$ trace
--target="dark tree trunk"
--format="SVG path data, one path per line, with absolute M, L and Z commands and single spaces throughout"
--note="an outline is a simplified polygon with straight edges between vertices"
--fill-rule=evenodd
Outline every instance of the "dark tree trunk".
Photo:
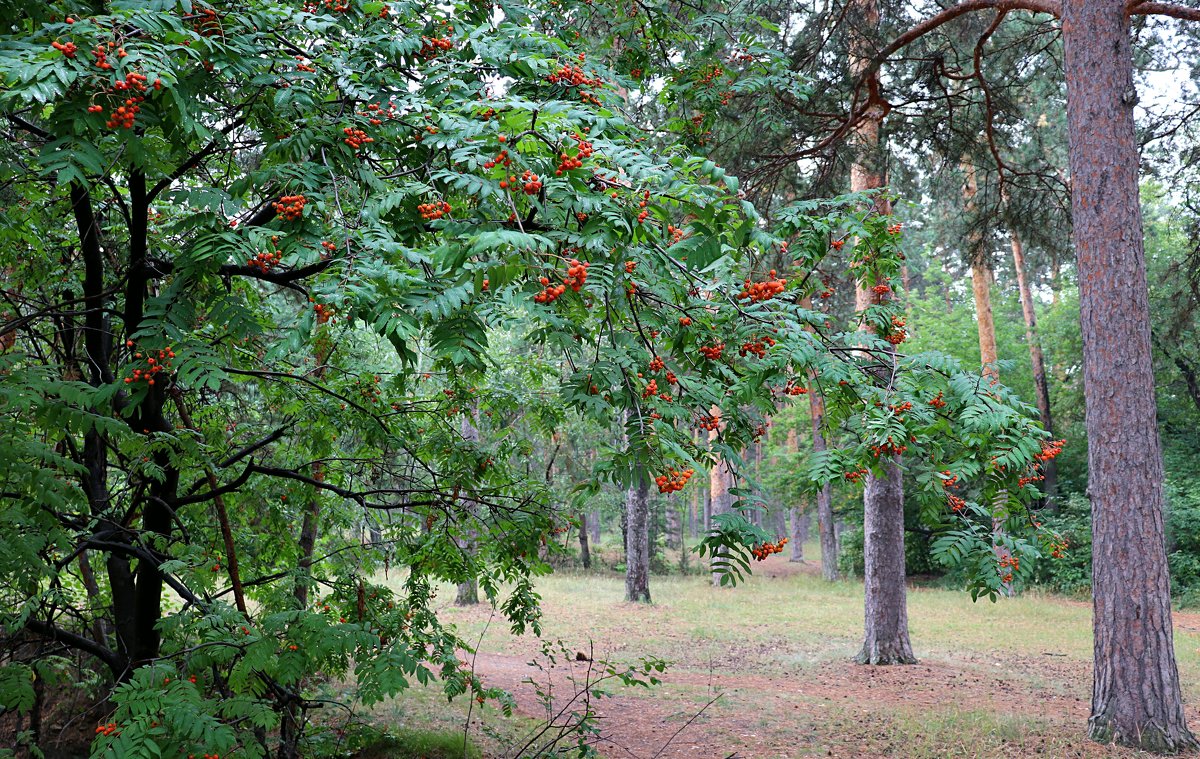
M 903 529 L 896 529 L 896 525 L 903 525 L 903 496 L 902 473 L 896 457 L 887 462 L 885 477 L 866 476 L 865 500 L 870 506 L 864 512 L 864 534 L 865 638 L 857 662 L 867 664 L 910 664 L 916 662 L 909 639 L 906 606 L 904 539 Z
M 626 601 L 651 603 L 649 587 L 649 568 L 650 556 L 649 531 L 650 478 L 643 468 L 639 467 L 634 484 L 627 490 L 625 499 L 627 520 L 626 539 Z
M 590 569 L 591 565 L 591 560 L 588 531 L 588 517 L 587 513 L 581 511 L 578 516 L 579 520 L 579 529 L 578 539 L 580 547 L 581 562 L 584 569 Z
M 1175 658 L 1162 507 L 1163 470 L 1156 415 L 1142 221 L 1139 202 L 1139 157 L 1132 110 L 1136 99 L 1126 0 L 1064 0 L 1063 23 L 1074 236 L 1080 292 L 1089 473 L 1088 492 L 1092 507 L 1094 630 L 1094 683 L 1089 733 L 1092 738 L 1160 752 L 1194 749 L 1199 745 L 1186 726 Z

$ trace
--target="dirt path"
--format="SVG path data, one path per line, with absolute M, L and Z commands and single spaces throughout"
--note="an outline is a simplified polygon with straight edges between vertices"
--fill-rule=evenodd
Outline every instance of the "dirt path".
M 601 749 L 605 756 L 674 759 L 777 757 L 803 755 L 843 757 L 880 757 L 905 755 L 903 746 L 895 745 L 891 719 L 901 713 L 919 722 L 923 712 L 958 709 L 1015 717 L 1042 716 L 1050 736 L 1029 736 L 1034 745 L 1012 747 L 1022 755 L 1039 755 L 1037 741 L 1049 738 L 1056 747 L 1050 756 L 1113 756 L 1122 754 L 1084 741 L 1078 736 L 1089 712 L 1084 691 L 1075 686 L 1058 693 L 1019 686 L 1031 670 L 1060 682 L 1086 683 L 1088 669 L 1078 663 L 1015 660 L 1003 675 L 990 675 L 945 663 L 929 662 L 910 667 L 868 667 L 845 663 L 820 665 L 802 680 L 747 674 L 714 674 L 672 669 L 662 676 L 662 685 L 651 691 L 616 688 L 613 696 L 594 703 L 602 728 Z M 476 670 L 485 682 L 512 692 L 522 713 L 537 718 L 546 714 L 527 678 L 553 683 L 555 693 L 571 694 L 568 670 L 581 680 L 586 672 L 586 662 L 557 666 L 551 678 L 529 666 L 527 658 L 482 653 L 476 659 Z M 719 696 L 714 704 L 697 716 L 708 700 Z

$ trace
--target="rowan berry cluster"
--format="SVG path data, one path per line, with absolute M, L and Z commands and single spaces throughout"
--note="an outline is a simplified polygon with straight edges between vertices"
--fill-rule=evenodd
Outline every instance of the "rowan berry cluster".
M 840 251 L 845 243 L 845 239 L 838 239 L 836 240 L 831 240 L 830 245 L 835 251 Z
M 929 405 L 934 408 L 940 409 L 945 407 L 947 404 L 943 397 L 943 393 L 939 392 L 936 396 L 929 401 Z
M 698 77 L 697 82 L 702 86 L 709 86 L 717 79 L 723 75 L 724 71 L 719 64 L 713 63 L 703 69 Z
M 648 366 L 649 371 L 654 372 L 661 372 L 665 368 L 665 364 L 661 357 L 655 356 L 651 361 Z
M 114 734 L 119 734 L 118 724 L 114 722 L 110 722 L 104 724 L 98 725 L 94 732 L 98 735 L 110 736 Z
M 760 358 L 764 358 L 767 352 L 768 348 L 775 345 L 776 341 L 769 336 L 756 336 L 745 342 L 741 346 L 739 350 L 739 355 L 743 357 L 752 354 Z
M 723 342 L 719 342 L 710 346 L 700 346 L 699 351 L 706 359 L 715 361 L 721 358 L 725 346 Z
M 1019 571 L 1019 557 L 1008 552 L 1006 555 L 1001 556 L 998 563 L 1002 582 L 1007 583 L 1012 583 L 1014 576 L 1014 572 Z
M 775 279 L 777 270 L 770 270 L 769 275 L 770 279 L 764 282 L 752 283 L 748 277 L 745 281 L 743 289 L 738 297 L 744 299 L 748 299 L 752 302 L 759 302 L 768 300 L 783 292 L 787 283 L 785 279 Z
M 785 394 L 792 396 L 803 395 L 808 393 L 808 389 L 805 387 L 800 385 L 794 384 L 794 381 L 789 381 L 784 389 Z
M 450 205 L 445 200 L 441 200 L 418 205 L 417 209 L 422 218 L 427 221 L 440 219 L 449 214 L 452 210 Z
M 67 58 L 74 59 L 77 53 L 77 46 L 72 42 L 62 43 L 57 41 L 52 42 L 52 47 L 60 52 Z
M 247 266 L 256 269 L 265 274 L 276 264 L 280 262 L 282 258 L 282 251 L 278 249 L 270 252 L 261 252 L 252 258 L 247 260 Z
M 287 195 L 281 197 L 279 201 L 274 202 L 273 205 L 278 217 L 290 221 L 294 221 L 300 219 L 303 214 L 303 210 L 307 202 L 305 196 L 301 195 Z
M 763 561 L 771 555 L 782 552 L 789 539 L 785 537 L 774 543 L 766 542 L 751 550 L 752 554 L 757 561 Z
M 1044 476 L 1035 470 L 1028 475 L 1019 478 L 1018 483 L 1019 487 L 1023 487 L 1028 484 L 1044 480 Z
M 493 168 L 498 165 L 502 165 L 507 168 L 511 165 L 511 160 L 506 149 L 502 149 L 494 158 L 484 163 L 483 167 L 488 170 Z M 506 139 L 504 135 L 500 135 L 498 139 L 503 143 Z M 502 182 L 502 187 L 506 186 L 506 182 Z
M 91 52 L 95 58 L 95 63 L 96 67 L 102 70 L 113 70 L 113 65 L 107 61 L 108 48 L 102 43 L 96 46 Z M 109 43 L 114 45 L 116 43 Z
M 585 138 L 581 133 L 577 132 L 572 136 L 576 141 L 576 155 L 573 156 L 564 151 L 559 155 L 560 163 L 556 172 L 556 175 L 560 176 L 565 172 L 583 167 L 583 159 L 590 158 L 594 153 L 594 146 L 589 142 Z
M 890 285 L 885 283 L 876 285 L 872 289 L 873 293 L 877 295 L 884 295 L 893 291 Z
M 567 87 L 577 87 L 581 102 L 599 105 L 599 101 L 592 92 L 582 88 L 587 87 L 599 87 L 603 85 L 603 80 L 595 76 L 589 76 L 580 65 L 568 62 L 561 65 L 557 70 L 546 77 L 547 82 L 554 84 L 560 84 Z M 578 57 L 579 63 L 583 63 L 586 57 L 581 53 Z
M 199 34 L 206 37 L 219 35 L 222 30 L 220 20 L 215 10 L 210 8 L 200 9 L 198 15 L 192 20 L 192 28 Z
M 720 417 L 718 411 L 710 415 L 701 414 L 697 422 L 697 428 L 712 432 L 718 431 L 720 426 Z
M 123 105 L 117 107 L 113 112 L 111 118 L 106 121 L 106 127 L 112 129 L 119 128 L 131 129 L 134 125 L 136 116 L 140 111 L 139 103 L 145 99 L 139 95 L 125 100 Z M 100 112 L 103 110 L 98 106 L 91 107 L 99 110 L 94 112 Z
M 655 478 L 655 481 L 660 493 L 668 494 L 682 490 L 690 478 L 695 473 L 693 469 L 690 468 L 680 471 L 673 469 L 669 469 L 666 474 L 660 475 Z
M 392 119 L 396 117 L 396 103 L 390 101 L 385 109 L 381 103 L 369 103 L 364 111 L 358 111 L 358 115 L 367 117 L 371 126 L 377 126 L 382 124 L 384 118 Z
M 887 228 L 887 232 L 890 234 L 895 235 L 899 234 L 902 230 L 903 226 L 902 223 L 897 223 L 892 225 Z
M 676 227 L 668 223 L 667 227 L 667 231 L 671 238 L 671 245 L 677 244 L 679 242 L 685 237 L 685 231 L 681 228 Z
M 899 317 L 893 317 L 891 321 L 891 328 L 885 336 L 885 340 L 894 345 L 898 345 L 902 343 L 907 339 L 908 335 L 904 328 L 905 324 L 905 320 Z
M 451 40 L 447 38 L 437 37 L 422 37 L 423 44 L 418 53 L 421 57 L 427 60 L 432 59 L 443 53 L 453 49 L 453 44 Z
M 312 13 L 318 13 L 323 5 L 326 11 L 342 13 L 348 11 L 350 7 L 348 0 L 306 0 L 304 7 L 305 12 Z
M 580 261 L 576 259 L 571 259 L 567 271 L 567 275 L 563 282 L 575 292 L 579 292 L 586 282 L 588 273 L 589 263 Z
M 332 321 L 336 321 L 336 309 L 331 305 L 318 303 L 314 303 L 314 310 L 318 324 L 324 324 Z
M 692 324 L 692 320 L 689 316 L 684 316 L 679 318 L 679 324 L 684 327 L 690 326 Z
M 1056 440 L 1052 441 L 1042 441 L 1042 451 L 1034 456 L 1040 461 L 1050 461 L 1060 454 L 1065 444 L 1065 440 Z
M 525 170 L 522 174 L 520 179 L 524 193 L 528 195 L 535 195 L 539 193 L 543 186 L 538 175 L 529 170 Z
M 323 251 L 321 255 L 322 259 L 326 259 L 334 254 L 338 247 L 331 241 L 326 240 L 321 242 L 321 247 Z
M 870 445 L 869 448 L 873 455 L 877 458 L 890 455 L 899 455 L 903 453 L 907 450 L 907 446 L 896 443 L 890 435 L 882 445 Z
M 1068 546 L 1066 538 L 1050 543 L 1051 555 L 1054 558 L 1060 559 L 1065 557 Z
M 539 278 L 539 282 L 543 285 L 544 289 L 534 297 L 535 302 L 540 303 L 552 303 L 566 291 L 566 285 L 562 284 L 558 285 L 552 285 L 546 276 Z
M 844 473 L 843 476 L 846 480 L 852 483 L 858 483 L 865 477 L 868 471 L 865 467 L 860 469 Z
M 647 207 L 650 196 L 649 189 L 644 192 L 643 198 L 640 202 L 639 206 L 641 210 L 640 211 L 637 218 L 639 224 L 644 223 L 644 220 L 648 217 L 649 213 Z
M 170 372 L 175 354 L 169 346 L 168 348 L 157 351 L 155 355 L 145 355 L 141 352 L 134 352 L 133 358 L 144 361 L 144 366 L 133 369 L 131 377 L 125 378 L 125 384 L 144 381 L 149 387 L 156 384 L 155 377 L 162 372 Z M 130 348 L 134 346 L 133 340 L 126 341 L 126 346 Z
M 360 148 L 365 144 L 374 142 L 375 140 L 367 135 L 364 130 L 356 128 L 347 127 L 343 129 L 344 137 L 343 142 L 352 148 L 356 150 Z
M 642 399 L 645 400 L 658 393 L 658 387 L 655 379 L 651 379 L 642 392 Z
M 944 488 L 948 488 L 956 486 L 959 480 L 960 479 L 949 470 L 943 470 L 940 474 L 942 475 L 941 482 Z

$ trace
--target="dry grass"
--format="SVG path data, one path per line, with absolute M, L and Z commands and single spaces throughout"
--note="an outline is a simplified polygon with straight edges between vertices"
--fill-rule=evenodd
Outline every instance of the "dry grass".
M 1130 756 L 1134 753 L 1094 745 L 1081 738 L 1090 689 L 1090 607 L 1084 603 L 1033 593 L 995 603 L 973 603 L 965 593 L 925 588 L 909 589 L 909 616 L 913 643 L 922 667 L 867 669 L 848 664 L 861 637 L 863 588 L 854 580 L 828 584 L 812 573 L 796 573 L 782 557 L 772 557 L 757 576 L 735 589 L 713 589 L 704 576 L 653 577 L 653 606 L 631 605 L 623 602 L 623 577 L 615 571 L 561 572 L 538 582 L 544 609 L 544 636 L 617 661 L 655 655 L 672 662 L 666 683 L 653 691 L 622 694 L 613 707 L 620 714 L 621 698 L 635 705 L 623 730 L 632 737 L 642 717 L 667 725 L 682 724 L 718 691 L 725 695 L 689 728 L 673 756 L 729 755 L 752 756 Z M 448 587 L 438 596 L 448 601 L 441 613 L 472 641 L 487 628 L 481 649 L 499 660 L 532 658 L 537 642 L 512 636 L 487 607 L 462 609 L 449 605 L 454 593 Z M 390 724 L 461 729 L 464 716 L 459 704 L 448 708 L 429 694 L 412 694 L 390 705 L 395 713 L 378 715 Z M 1178 614 L 1176 644 L 1187 700 L 1200 702 L 1200 615 Z M 506 742 L 529 726 L 532 709 L 521 719 L 505 720 L 489 707 L 472 731 L 487 756 L 498 756 Z M 1200 714 L 1189 707 L 1193 725 L 1200 728 Z M 510 678 L 506 687 L 520 689 L 519 678 Z M 706 737 L 689 749 L 697 734 Z M 805 552 L 812 562 L 816 546 Z M 498 731 L 490 738 L 479 730 Z

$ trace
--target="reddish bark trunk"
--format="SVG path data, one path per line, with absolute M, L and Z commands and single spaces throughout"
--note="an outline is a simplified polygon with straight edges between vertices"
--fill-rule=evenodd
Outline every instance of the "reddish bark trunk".
M 1092 506 L 1094 629 L 1094 682 L 1089 732 L 1092 738 L 1155 751 L 1178 751 L 1198 747 L 1185 722 L 1175 658 L 1162 507 L 1163 468 L 1157 427 L 1142 219 L 1139 202 L 1138 152 L 1132 113 L 1135 100 L 1130 32 L 1126 0 L 1064 0 L 1063 23 L 1074 236 L 1080 294 L 1089 472 L 1088 493 Z

